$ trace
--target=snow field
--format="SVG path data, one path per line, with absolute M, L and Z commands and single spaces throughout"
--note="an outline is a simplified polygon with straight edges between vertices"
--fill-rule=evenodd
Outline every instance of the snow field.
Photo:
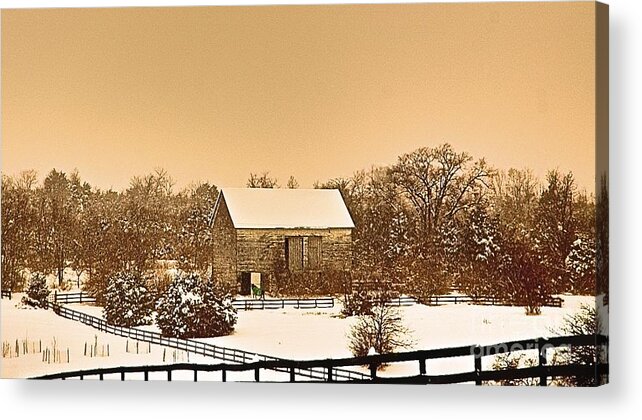
M 582 304 L 595 306 L 595 298 L 590 296 L 563 296 L 563 308 L 543 308 L 540 316 L 526 316 L 522 307 L 478 306 L 464 304 L 437 306 L 416 305 L 399 308 L 405 324 L 412 332 L 414 347 L 410 350 L 443 348 L 478 344 L 485 345 L 514 340 L 553 336 L 552 330 L 560 327 L 566 315 L 574 313 Z M 295 309 L 239 311 L 234 333 L 229 336 L 199 339 L 203 342 L 277 357 L 300 360 L 353 357 L 348 349 L 348 335 L 355 318 L 342 318 L 339 304 L 333 308 L 302 310 Z M 2 299 L 2 341 L 9 341 L 26 337 L 49 339 L 56 336 L 60 348 L 71 348 L 71 364 L 44 365 L 39 358 L 2 359 L 2 377 L 28 377 L 61 371 L 127 365 L 162 364 L 162 346 L 153 345 L 151 354 L 133 354 L 125 352 L 126 338 L 100 333 L 88 326 L 59 317 L 51 311 L 19 309 L 14 306 L 20 300 L 18 295 L 11 301 Z M 470 356 L 426 361 L 428 375 L 473 371 L 472 352 Z M 418 361 L 391 364 L 379 372 L 378 376 L 405 376 L 419 374 Z M 94 340 L 96 335 L 99 343 L 110 343 L 111 355 L 104 358 L 89 358 L 81 356 L 84 342 Z M 102 308 L 86 304 L 70 304 L 70 308 L 102 318 Z M 254 372 L 227 372 L 227 381 L 254 380 Z M 288 380 L 289 374 L 261 370 L 260 380 Z M 173 372 L 172 380 L 193 380 L 193 371 Z M 190 354 L 189 362 L 206 363 L 218 363 L 216 359 Z M 199 380 L 221 380 L 221 372 L 198 373 Z M 166 380 L 166 372 L 150 373 L 149 379 Z M 483 357 L 483 369 L 490 369 L 494 357 Z M 153 325 L 138 328 L 154 331 L 159 330 Z M 367 372 L 366 367 L 350 367 L 356 371 Z M 142 374 L 129 374 L 126 379 L 133 379 Z M 527 355 L 535 357 L 535 351 L 530 351 Z M 175 350 L 167 348 L 168 355 Z

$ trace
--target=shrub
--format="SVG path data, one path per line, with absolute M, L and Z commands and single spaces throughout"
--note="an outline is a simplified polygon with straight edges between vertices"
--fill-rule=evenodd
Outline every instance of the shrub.
M 601 326 L 596 309 L 586 305 L 581 305 L 579 311 L 571 315 L 566 316 L 562 325 L 556 329 L 551 329 L 552 333 L 563 336 L 572 335 L 595 335 L 599 334 L 601 330 Z M 585 346 L 570 346 L 566 348 L 557 349 L 554 355 L 554 364 L 566 364 L 595 365 L 598 361 L 605 362 L 607 358 L 607 352 L 599 346 L 595 345 L 589 345 Z M 555 383 L 562 386 L 597 386 L 595 375 L 589 376 L 578 376 L 562 378 L 556 378 Z M 606 383 L 609 377 L 605 376 L 599 379 L 599 383 Z
M 109 277 L 105 296 L 105 302 L 103 311 L 106 321 L 111 324 L 126 327 L 132 327 L 151 323 L 151 316 L 153 311 L 155 298 L 153 293 L 147 284 L 147 278 L 132 272 L 119 272 Z
M 22 298 L 22 303 L 31 306 L 38 308 L 47 308 L 48 304 L 47 299 L 50 293 L 50 292 L 46 284 L 46 278 L 42 273 L 34 272 L 31 276 L 27 291 L 27 295 Z
M 398 297 L 399 293 L 394 287 L 391 281 L 379 274 L 368 270 L 360 270 L 352 273 L 352 286 L 357 288 L 344 292 L 343 305 L 342 313 L 344 316 L 363 315 L 372 315 L 374 306 L 378 305 L 383 306 L 392 299 Z
M 400 311 L 396 308 L 380 304 L 372 306 L 370 314 L 357 316 L 358 317 L 350 332 L 349 339 L 349 349 L 355 357 L 360 357 L 368 355 L 372 349 L 379 354 L 391 353 L 400 348 L 408 348 L 412 347 L 414 343 L 410 336 L 410 331 L 404 326 L 402 317 Z
M 508 353 L 504 353 L 496 356 L 492 366 L 492 370 L 513 370 L 528 367 L 533 367 L 537 366 L 537 360 L 522 353 L 514 354 Z M 490 382 L 504 386 L 534 386 L 539 384 L 539 379 L 535 378 L 519 378 L 515 379 L 506 379 Z
M 184 338 L 212 337 L 232 334 L 237 318 L 236 310 L 232 305 L 232 298 L 230 294 L 225 292 L 212 282 L 208 280 L 203 280 L 197 273 L 184 274 L 177 274 L 165 293 L 159 299 L 156 305 L 157 315 L 156 321 L 164 336 Z
M 343 307 L 341 312 L 344 316 L 365 315 L 371 315 L 372 313 L 373 302 L 372 297 L 368 291 L 362 289 L 345 295 L 343 301 Z

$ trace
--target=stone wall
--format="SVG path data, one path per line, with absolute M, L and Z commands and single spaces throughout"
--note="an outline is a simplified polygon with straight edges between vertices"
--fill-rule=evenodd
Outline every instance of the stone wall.
M 274 269 L 275 261 L 279 260 L 284 263 L 286 262 L 285 247 L 286 238 L 292 236 L 304 236 L 304 249 L 307 244 L 307 236 L 318 236 L 322 238 L 321 250 L 322 266 L 320 270 L 347 270 L 351 269 L 352 251 L 352 229 L 237 229 L 237 255 L 238 261 L 237 268 L 238 272 L 252 272 L 271 273 Z M 304 266 L 307 265 L 307 253 L 304 253 Z
M 234 227 L 228 210 L 223 197 L 221 196 L 221 201 L 218 208 L 213 225 L 214 250 L 213 265 L 213 270 L 215 278 L 220 281 L 226 286 L 235 288 L 237 285 L 236 235 L 236 231 Z

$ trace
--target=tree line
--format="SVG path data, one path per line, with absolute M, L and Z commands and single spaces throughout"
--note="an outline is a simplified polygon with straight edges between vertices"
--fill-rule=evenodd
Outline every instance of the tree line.
M 402 291 L 421 299 L 446 292 L 454 287 L 472 296 L 493 296 L 524 305 L 530 314 L 539 313 L 541 305 L 551 294 L 567 292 L 579 294 L 608 293 L 608 199 L 607 182 L 604 176 L 596 197 L 578 189 L 572 173 L 563 173 L 556 169 L 550 170 L 542 181 L 527 169 L 496 170 L 483 159 L 476 160 L 466 152 L 456 152 L 448 143 L 439 146 L 421 148 L 399 156 L 394 164 L 357 172 L 350 178 L 336 178 L 316 186 L 322 188 L 337 188 L 341 191 L 356 225 L 354 233 L 354 270 L 369 279 L 381 279 Z
M 174 182 L 165 170 L 157 170 L 149 175 L 133 177 L 128 188 L 121 192 L 94 188 L 82 180 L 77 172 L 67 174 L 53 169 L 39 185 L 35 171 L 26 171 L 14 177 L 2 176 L 2 270 L 3 288 L 8 286 L 15 290 L 24 288 L 25 270 L 55 275 L 59 286 L 63 281 L 64 269 L 71 268 L 79 278 L 84 274 L 87 279 L 85 286 L 90 291 L 102 296 L 106 288 L 109 276 L 117 272 L 128 271 L 141 274 L 153 269 L 157 261 L 167 259 L 176 260 L 179 268 L 189 271 L 206 271 L 210 265 L 213 245 L 210 226 L 218 190 L 216 186 L 206 183 L 195 184 L 177 193 L 173 192 Z
M 404 290 L 419 297 L 445 292 L 454 286 L 473 296 L 499 296 L 522 301 L 534 312 L 538 311 L 537 301 L 550 294 L 563 292 L 586 293 L 606 292 L 607 280 L 595 281 L 596 273 L 603 280 L 608 272 L 608 224 L 595 222 L 608 220 L 608 195 L 605 179 L 596 197 L 578 189 L 572 174 L 551 169 L 544 180 L 537 179 L 529 169 L 496 170 L 485 161 L 443 145 L 421 148 L 399 156 L 394 164 L 356 172 L 353 176 L 314 183 L 316 188 L 336 188 L 341 191 L 356 226 L 353 235 L 354 275 L 401 285 Z M 96 188 L 83 181 L 77 171 L 67 174 L 53 169 L 40 184 L 34 171 L 2 177 L 2 285 L 18 291 L 24 287 L 24 270 L 53 274 L 61 284 L 66 267 L 87 278 L 85 286 L 91 293 L 103 295 L 110 274 L 125 271 L 143 273 L 153 269 L 158 260 L 177 260 L 178 268 L 211 278 L 211 260 L 214 246 L 211 227 L 218 188 L 208 183 L 198 183 L 175 193 L 173 179 L 163 170 L 132 178 L 128 188 L 119 192 Z M 278 187 L 278 182 L 267 173 L 250 174 L 247 187 Z M 291 176 L 285 187 L 298 188 L 298 182 Z

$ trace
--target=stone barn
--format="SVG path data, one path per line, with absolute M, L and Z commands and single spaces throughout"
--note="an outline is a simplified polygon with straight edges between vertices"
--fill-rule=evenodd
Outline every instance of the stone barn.
M 351 269 L 353 221 L 339 191 L 326 189 L 273 189 L 251 188 L 223 188 L 219 194 L 214 210 L 213 233 L 215 244 L 213 263 L 213 273 L 218 280 L 231 287 L 237 286 L 241 294 L 249 294 L 252 284 L 262 288 L 267 276 L 274 276 L 276 267 L 287 269 L 289 273 L 322 273 L 329 270 L 346 271 Z

